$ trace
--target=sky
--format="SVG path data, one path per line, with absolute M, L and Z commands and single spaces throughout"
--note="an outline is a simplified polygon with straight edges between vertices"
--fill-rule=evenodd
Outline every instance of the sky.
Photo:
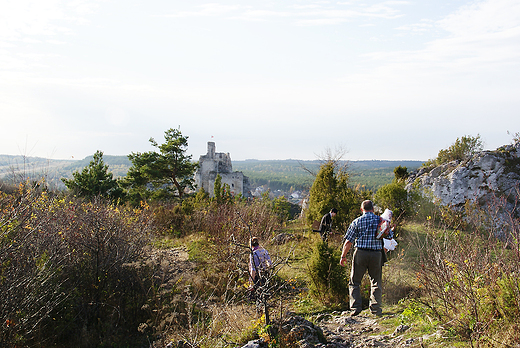
M 166 130 L 177 127 L 188 140 L 187 153 L 196 160 L 207 152 L 207 142 L 215 141 L 217 152 L 229 153 L 232 160 L 317 159 L 329 152 L 342 152 L 346 160 L 428 160 L 463 136 L 481 136 L 485 149 L 493 149 L 512 142 L 513 135 L 520 131 L 520 0 L 420 0 L 372 1 L 350 0 L 328 1 L 292 0 L 189 0 L 0 0 L 0 154 L 34 156 L 55 159 L 82 159 L 100 150 L 106 155 L 123 155 L 154 150 L 150 137 L 162 144 Z

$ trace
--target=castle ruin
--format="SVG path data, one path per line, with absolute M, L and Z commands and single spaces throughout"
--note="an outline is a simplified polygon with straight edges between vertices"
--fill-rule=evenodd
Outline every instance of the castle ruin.
M 198 191 L 202 187 L 212 198 L 214 195 L 214 183 L 216 178 L 219 173 L 222 179 L 222 184 L 229 184 L 232 196 L 241 195 L 246 197 L 250 197 L 249 177 L 244 176 L 242 172 L 233 172 L 231 159 L 229 153 L 216 153 L 215 142 L 208 142 L 208 149 L 206 155 L 201 155 L 199 159 L 199 167 L 195 174 L 195 183 Z

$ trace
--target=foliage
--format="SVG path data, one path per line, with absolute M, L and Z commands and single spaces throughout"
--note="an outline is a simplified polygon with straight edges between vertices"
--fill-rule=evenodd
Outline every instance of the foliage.
M 0 330 L 0 346 L 31 346 L 47 341 L 58 343 L 66 341 L 76 346 L 100 346 L 116 338 L 122 342 L 137 334 L 137 328 L 141 315 L 138 309 L 146 300 L 146 290 L 139 287 L 135 282 L 143 277 L 124 265 L 135 260 L 142 255 L 150 231 L 149 216 L 145 209 L 131 210 L 105 203 L 97 199 L 87 202 L 81 200 L 60 198 L 27 185 L 21 185 L 19 191 L 12 195 L 0 195 L 0 290 L 4 297 L 0 304 L 0 322 L 8 324 Z M 127 323 L 123 326 L 117 326 L 122 321 Z
M 278 190 L 290 193 L 297 191 L 309 191 L 315 177 L 303 169 L 302 165 L 315 169 L 316 174 L 320 165 L 320 161 L 303 161 L 287 159 L 289 160 L 255 160 L 233 161 L 233 169 L 244 173 L 253 187 L 264 186 L 274 192 Z M 66 188 L 60 178 L 71 178 L 74 171 L 81 171 L 94 157 L 88 156 L 80 160 L 58 160 L 24 156 L 14 156 L 0 155 L 0 177 L 4 179 L 4 182 L 17 184 L 27 179 L 39 181 L 43 177 L 50 188 L 60 190 Z M 350 182 L 353 187 L 358 186 L 363 189 L 374 191 L 378 188 L 391 182 L 394 176 L 392 170 L 398 165 L 406 166 L 410 170 L 420 167 L 423 161 L 389 161 L 374 160 L 370 161 L 349 161 Z M 103 162 L 109 165 L 110 172 L 118 179 L 125 177 L 132 164 L 127 156 L 116 156 L 103 154 Z
M 308 223 L 312 224 L 315 220 L 320 221 L 323 215 L 330 211 L 333 207 L 337 209 L 338 213 L 334 219 L 334 223 L 339 230 L 345 230 L 348 225 L 359 213 L 359 208 L 362 201 L 362 194 L 348 186 L 348 173 L 340 169 L 338 171 L 333 162 L 328 162 L 322 165 L 311 188 L 310 193 L 309 205 L 305 215 Z
M 406 167 L 399 166 L 394 169 L 395 178 L 392 183 L 385 185 L 378 189 L 374 196 L 375 203 L 382 209 L 388 209 L 392 210 L 395 224 L 400 224 L 406 216 L 410 214 L 412 205 L 409 192 L 405 189 L 406 179 L 408 176 L 408 171 Z
M 275 261 L 276 270 L 269 284 L 268 306 L 273 306 L 274 321 L 282 321 L 285 311 L 326 311 L 347 306 L 346 268 L 339 266 L 339 242 L 333 239 L 323 244 L 317 234 L 309 234 L 304 220 L 290 221 L 291 229 L 286 228 L 288 203 L 284 197 L 270 199 L 268 193 L 260 199 L 246 200 L 238 198 L 215 201 L 203 190 L 178 200 L 159 201 L 134 209 L 114 205 L 97 198 L 90 201 L 55 196 L 37 186 L 24 184 L 11 194 L 0 193 L 0 289 L 4 297 L 0 307 L 0 346 L 12 347 L 17 346 L 132 346 L 159 345 L 158 340 L 182 341 L 201 347 L 214 347 L 269 334 L 273 346 L 284 342 L 282 336 L 272 336 L 264 321 L 241 336 L 240 330 L 246 330 L 259 316 L 248 297 L 248 240 L 253 235 L 258 236 Z M 413 234 L 406 224 L 400 229 L 398 250 L 389 253 L 389 261 L 384 267 L 385 304 L 398 302 L 405 309 L 394 318 L 416 329 L 436 331 L 440 326 L 453 337 L 462 337 L 473 345 L 498 342 L 505 346 L 518 346 L 520 287 L 517 275 L 519 267 L 518 221 L 512 218 L 507 223 L 514 238 L 499 241 L 488 224 L 493 217 L 481 218 L 464 215 L 464 225 L 454 225 L 462 220 L 457 211 L 418 199 L 413 190 L 407 198 L 421 223 L 415 224 L 413 232 L 419 234 L 416 245 L 410 244 Z M 318 193 L 327 193 L 319 198 L 326 202 L 323 214 L 331 208 L 328 196 L 334 196 L 341 203 L 350 192 L 355 216 L 365 193 L 346 190 L 349 176 L 323 165 Z M 147 258 L 145 253 L 152 248 L 148 234 L 157 230 L 168 242 L 152 244 L 169 247 Z M 180 246 L 185 246 L 189 256 L 181 265 L 193 267 L 182 271 L 178 259 L 174 265 L 165 261 Z M 505 331 L 510 333 L 507 339 L 499 338 Z M 399 196 L 390 190 L 387 197 Z M 225 188 L 222 184 L 220 191 L 225 196 Z M 392 184 L 401 185 L 400 179 Z
M 214 182 L 214 195 L 215 201 L 219 204 L 223 203 L 222 202 L 223 187 L 222 186 L 222 178 L 220 174 L 217 174 L 217 175 Z
M 511 136 L 512 138 L 512 144 L 514 145 L 520 142 L 520 132 L 511 132 L 507 131 L 507 134 Z
M 233 166 L 234 170 L 242 171 L 249 179 L 250 183 L 254 186 L 265 186 L 272 191 L 280 190 L 291 193 L 297 190 L 308 191 L 312 185 L 316 174 L 319 170 L 322 163 L 318 160 L 310 161 L 286 160 L 246 160 L 244 161 L 233 161 Z M 392 171 L 397 164 L 405 166 L 409 169 L 414 169 L 420 167 L 422 163 L 421 161 L 350 161 L 348 165 L 349 171 L 349 181 L 352 186 L 358 186 L 362 189 L 371 190 L 375 190 L 380 187 L 391 182 L 394 176 Z M 310 172 L 315 173 L 312 176 Z M 304 167 L 310 170 L 305 170 Z
M 80 172 L 73 172 L 73 179 L 62 178 L 63 182 L 72 193 L 80 197 L 91 199 L 98 196 L 115 200 L 122 198 L 123 194 L 122 190 L 119 186 L 117 180 L 113 179 L 113 174 L 108 171 L 108 165 L 105 164 L 103 160 L 103 152 L 98 150 L 93 156 L 92 161 Z
M 393 179 L 397 182 L 403 182 L 407 179 L 409 175 L 407 167 L 399 166 L 397 167 L 395 167 L 393 172 L 394 172 L 395 179 Z
M 25 344 L 35 337 L 39 328 L 44 328 L 49 324 L 45 318 L 67 298 L 60 291 L 60 275 L 58 270 L 66 261 L 68 252 L 65 246 L 61 243 L 60 236 L 56 233 L 51 234 L 39 229 L 39 225 L 45 225 L 50 223 L 52 218 L 52 212 L 46 209 L 46 202 L 50 199 L 46 193 L 41 193 L 29 186 L 21 185 L 17 193 L 9 195 L 0 192 L 0 290 L 2 297 L 0 304 L 0 346 L 7 347 L 19 344 Z M 41 284 L 47 284 L 42 289 Z
M 221 204 L 228 203 L 232 202 L 233 198 L 229 184 L 225 183 L 223 185 L 222 180 L 221 174 L 217 174 L 217 175 L 214 182 L 214 197 L 213 197 L 217 204 Z
M 328 307 L 337 308 L 344 308 L 348 301 L 348 297 L 347 278 L 345 268 L 340 265 L 340 253 L 338 248 L 334 248 L 326 242 L 319 241 L 315 247 L 315 251 L 310 258 L 308 266 L 308 274 L 310 281 L 309 286 L 311 295 L 318 299 L 320 302 Z
M 165 143 L 159 144 L 152 138 L 148 141 L 160 151 L 158 152 L 153 151 L 142 153 L 131 153 L 128 157 L 132 163 L 132 167 L 128 171 L 126 178 L 123 181 L 123 186 L 127 189 L 132 200 L 135 203 L 150 197 L 163 199 L 170 198 L 175 196 L 182 197 L 187 188 L 194 189 L 194 174 L 199 164 L 191 162 L 191 155 L 186 155 L 188 143 L 188 137 L 183 135 L 179 129 L 171 128 L 165 132 Z
M 283 222 L 288 220 L 289 219 L 294 217 L 294 214 L 291 213 L 293 205 L 283 196 L 276 198 L 272 201 L 272 209 L 275 214 L 279 217 L 280 222 Z
M 496 340 L 501 331 L 512 325 L 517 325 L 520 311 L 520 286 L 518 281 L 517 272 L 520 266 L 520 252 L 518 254 L 519 220 L 511 218 L 509 224 L 514 242 L 512 248 L 497 238 L 492 232 L 481 229 L 479 225 L 469 226 L 466 232 L 457 229 L 431 230 L 420 247 L 421 253 L 418 259 L 419 272 L 418 274 L 423 296 L 420 301 L 429 307 L 438 320 L 442 322 L 446 330 L 477 345 L 484 342 Z
M 397 223 L 401 222 L 406 215 L 410 208 L 409 209 L 408 193 L 404 186 L 405 186 L 404 182 L 393 182 L 382 187 L 378 189 L 374 196 L 374 202 L 382 209 L 388 208 L 388 209 L 392 210 L 395 221 Z
M 465 160 L 471 157 L 476 153 L 483 150 L 483 142 L 479 134 L 476 136 L 462 136 L 461 138 L 457 138 L 455 142 L 447 149 L 441 149 L 435 159 L 427 161 L 423 166 L 429 166 L 433 165 L 437 166 L 446 163 L 456 160 Z

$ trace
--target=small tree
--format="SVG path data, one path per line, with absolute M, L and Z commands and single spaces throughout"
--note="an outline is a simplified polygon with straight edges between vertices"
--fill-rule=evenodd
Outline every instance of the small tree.
M 403 182 L 407 179 L 409 175 L 407 167 L 406 167 L 399 166 L 394 168 L 394 177 L 395 175 L 394 181 L 399 182 Z
M 438 154 L 437 159 L 427 161 L 424 166 L 435 165 L 439 165 L 450 162 L 456 160 L 465 160 L 471 157 L 478 152 L 483 150 L 483 141 L 478 133 L 476 137 L 470 136 L 464 136 L 460 138 L 457 138 L 455 142 L 447 149 L 441 149 Z
M 217 174 L 217 175 L 214 182 L 214 197 L 215 201 L 219 204 L 222 203 L 222 178 L 220 174 Z
M 395 178 L 394 178 L 392 183 L 385 185 L 378 189 L 374 196 L 374 200 L 377 205 L 382 208 L 387 208 L 392 210 L 396 223 L 399 223 L 402 218 L 405 217 L 408 212 L 410 204 L 407 190 L 405 188 L 405 181 L 408 176 L 408 172 L 406 167 L 399 166 L 394 169 Z
M 93 156 L 93 159 L 88 166 L 84 168 L 81 172 L 73 172 L 73 179 L 69 179 L 63 178 L 61 179 L 69 190 L 81 197 L 85 197 L 90 199 L 97 196 L 101 196 L 105 198 L 116 199 L 121 198 L 123 195 L 122 189 L 120 188 L 116 179 L 113 179 L 113 174 L 109 172 L 108 167 L 103 160 L 103 152 L 98 150 Z
M 182 197 L 186 188 L 194 189 L 194 174 L 199 164 L 191 162 L 192 155 L 185 155 L 188 144 L 188 137 L 182 135 L 181 130 L 171 128 L 165 132 L 165 143 L 159 144 L 152 138 L 149 140 L 153 146 L 157 148 L 159 152 L 152 151 L 143 153 L 132 153 L 128 156 L 133 165 L 129 170 L 127 176 L 124 181 L 124 186 L 128 189 L 134 200 L 147 198 L 153 195 L 157 197 L 170 197 L 175 196 Z
M 374 200 L 377 205 L 382 208 L 387 208 L 392 210 L 394 216 L 397 222 L 405 216 L 407 212 L 408 208 L 408 193 L 404 186 L 404 182 L 392 182 L 392 183 L 385 185 L 378 189 L 374 196 Z
M 348 294 L 346 269 L 339 264 L 340 260 L 340 249 L 334 248 L 325 242 L 319 241 L 310 260 L 307 271 L 310 278 L 310 291 L 311 295 L 318 299 L 321 303 L 328 306 L 341 307 L 348 303 Z

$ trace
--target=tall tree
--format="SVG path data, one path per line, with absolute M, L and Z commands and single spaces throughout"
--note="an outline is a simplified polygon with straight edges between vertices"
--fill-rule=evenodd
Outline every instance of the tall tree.
M 93 161 L 80 172 L 74 172 L 72 179 L 61 178 L 61 179 L 69 190 L 80 197 L 92 198 L 96 196 L 101 196 L 106 198 L 115 199 L 122 197 L 122 191 L 119 186 L 117 180 L 113 178 L 113 174 L 109 172 L 108 165 L 105 164 L 103 160 L 103 152 L 98 150 L 93 156 Z
M 142 153 L 131 153 L 128 157 L 132 163 L 132 167 L 130 168 L 124 181 L 124 185 L 132 196 L 136 196 L 142 199 L 153 195 L 157 197 L 170 197 L 175 196 L 182 197 L 186 188 L 194 188 L 194 174 L 198 166 L 198 164 L 191 161 L 192 155 L 186 155 L 188 143 L 188 137 L 182 135 L 180 129 L 175 129 L 171 128 L 166 131 L 164 137 L 166 141 L 162 144 L 157 143 L 153 137 L 149 139 L 150 143 L 159 150 Z
M 357 216 L 362 199 L 361 194 L 357 192 L 352 188 L 348 186 L 349 175 L 344 168 L 338 168 L 334 161 L 329 161 L 321 165 L 320 169 L 310 190 L 309 208 L 307 214 L 307 220 L 311 223 L 315 220 L 320 221 L 323 215 L 330 211 L 331 207 L 338 209 L 338 213 L 335 219 L 334 223 L 341 231 L 349 224 L 351 220 Z

